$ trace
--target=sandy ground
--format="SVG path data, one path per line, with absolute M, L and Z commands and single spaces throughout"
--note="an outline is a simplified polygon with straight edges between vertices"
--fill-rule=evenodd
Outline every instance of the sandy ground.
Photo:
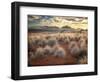
M 43 65 L 41 66 L 46 65 L 66 65 L 77 64 L 77 58 L 73 57 L 67 50 L 66 52 L 67 47 L 68 46 L 64 44 L 61 46 L 65 49 L 66 53 L 66 57 L 64 58 L 51 56 L 50 55 L 44 58 L 32 60 L 29 62 L 31 66 L 40 66 Z

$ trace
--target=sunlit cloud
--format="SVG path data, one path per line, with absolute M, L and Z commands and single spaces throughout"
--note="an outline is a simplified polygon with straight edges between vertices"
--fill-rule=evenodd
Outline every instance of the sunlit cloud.
M 59 28 L 60 28 L 66 25 L 67 25 L 75 29 L 82 28 L 83 29 L 87 29 L 88 27 L 88 18 L 86 17 L 81 17 L 67 16 L 47 16 L 43 15 L 45 16 L 39 15 L 40 16 L 36 15 L 36 16 L 33 15 L 28 17 L 28 21 L 31 22 L 32 25 L 35 26 L 52 26 L 50 27 L 55 26 Z

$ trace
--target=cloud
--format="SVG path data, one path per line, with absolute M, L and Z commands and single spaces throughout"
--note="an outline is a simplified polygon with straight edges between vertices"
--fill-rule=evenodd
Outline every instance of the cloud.
M 71 26 L 73 28 L 81 28 L 81 27 L 86 29 L 87 28 L 88 18 L 86 17 L 80 17 L 66 16 L 45 16 L 41 15 L 43 16 L 39 15 L 40 16 L 36 15 L 37 16 L 29 16 L 28 20 L 30 20 L 28 21 L 35 23 L 33 25 L 37 26 L 35 25 L 39 26 L 37 25 L 44 26 L 56 26 L 60 28 L 66 25 Z
M 32 19 L 36 20 L 41 18 L 41 16 L 32 16 Z

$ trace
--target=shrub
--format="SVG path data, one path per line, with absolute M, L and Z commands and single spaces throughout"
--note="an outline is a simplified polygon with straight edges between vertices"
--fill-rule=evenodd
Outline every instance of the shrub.
M 50 47 L 52 47 L 58 43 L 56 39 L 57 38 L 50 38 L 47 43 Z
M 51 49 L 51 47 L 47 45 L 47 46 L 44 47 L 44 54 L 47 55 L 52 55 L 54 51 L 52 47 Z
M 37 49 L 35 53 L 36 57 L 39 58 L 43 58 L 44 56 L 44 49 L 41 47 L 37 48 Z
M 68 48 L 72 56 L 77 57 L 78 57 L 80 53 L 80 49 L 76 41 L 71 41 Z
M 78 62 L 80 64 L 87 64 L 88 60 L 87 62 L 87 56 L 83 56 L 85 57 L 80 58 Z
M 37 45 L 41 47 L 45 47 L 47 44 L 47 40 L 43 38 L 42 38 L 38 41 Z
M 62 47 L 58 46 L 54 53 L 54 56 L 58 57 L 65 58 L 65 54 L 66 54 L 64 49 Z

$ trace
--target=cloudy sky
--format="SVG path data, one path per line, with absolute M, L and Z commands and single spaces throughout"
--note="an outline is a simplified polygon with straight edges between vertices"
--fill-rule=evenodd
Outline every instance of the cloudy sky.
M 73 28 L 77 29 L 78 28 L 87 29 L 88 27 L 88 18 L 86 17 L 82 17 L 68 16 L 54 16 L 40 15 L 28 15 L 28 27 L 44 26 L 55 26 L 59 28 L 60 28 L 67 25 Z

